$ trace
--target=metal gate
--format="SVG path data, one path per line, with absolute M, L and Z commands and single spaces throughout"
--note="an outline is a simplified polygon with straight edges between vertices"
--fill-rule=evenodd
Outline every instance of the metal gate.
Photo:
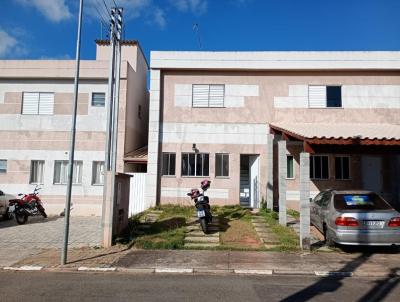
M 149 208 L 150 208 L 150 205 L 147 205 L 146 202 L 145 197 L 145 193 L 146 173 L 128 173 L 133 176 L 130 181 L 130 189 L 129 212 L 129 216 L 131 216 L 139 213 L 144 211 Z

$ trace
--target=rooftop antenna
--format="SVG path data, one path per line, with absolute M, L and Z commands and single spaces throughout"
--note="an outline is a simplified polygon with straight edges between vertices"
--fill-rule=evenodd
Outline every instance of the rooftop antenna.
M 193 31 L 195 32 L 197 39 L 199 49 L 202 50 L 202 44 L 200 35 L 199 30 L 199 25 L 198 23 L 194 23 L 193 26 Z

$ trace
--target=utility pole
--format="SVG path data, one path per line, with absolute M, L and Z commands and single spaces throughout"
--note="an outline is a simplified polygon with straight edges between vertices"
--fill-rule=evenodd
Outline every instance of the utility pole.
M 109 72 L 108 93 L 107 116 L 106 142 L 105 151 L 105 172 L 103 194 L 102 221 L 103 239 L 103 246 L 108 247 L 112 245 L 113 214 L 115 201 L 115 182 L 116 170 L 117 148 L 118 125 L 120 78 L 121 50 L 120 42 L 122 31 L 122 8 L 115 7 L 111 9 L 110 32 L 110 63 Z
M 76 126 L 77 112 L 78 92 L 79 80 L 80 58 L 81 34 L 82 17 L 83 9 L 83 0 L 80 0 L 79 12 L 78 25 L 77 40 L 76 47 L 76 67 L 74 83 L 74 92 L 73 111 L 72 116 L 71 139 L 71 143 L 69 156 L 68 177 L 67 193 L 65 206 L 64 231 L 64 236 L 63 247 L 61 257 L 61 264 L 65 265 L 67 261 L 68 240 L 69 236 L 70 209 L 71 203 L 72 184 L 73 178 L 73 172 L 74 158 L 75 146 Z

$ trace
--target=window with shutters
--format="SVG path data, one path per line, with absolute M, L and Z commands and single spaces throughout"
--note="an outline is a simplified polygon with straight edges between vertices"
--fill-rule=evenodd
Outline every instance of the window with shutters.
M 67 184 L 68 180 L 68 167 L 69 161 L 62 160 L 60 161 L 55 161 L 54 174 L 54 184 Z M 72 183 L 75 184 L 82 184 L 82 170 L 83 162 L 81 161 L 74 161 L 73 168 L 73 172 Z
M 225 85 L 219 84 L 192 84 L 192 107 L 224 107 L 224 103 Z
M 182 176 L 209 176 L 209 154 L 203 153 L 182 153 Z
M 93 92 L 92 95 L 92 100 L 91 105 L 95 107 L 104 107 L 105 105 L 105 93 Z
M 45 161 L 41 160 L 32 160 L 31 162 L 30 179 L 30 183 L 35 184 L 43 184 L 44 166 Z
M 309 108 L 338 108 L 342 107 L 342 99 L 341 86 L 336 86 L 314 85 L 310 85 L 308 90 L 309 94 Z
M 350 180 L 350 157 L 348 156 L 338 156 L 336 157 L 335 158 L 335 178 L 338 180 Z
M 36 92 L 23 92 L 23 99 L 22 114 L 33 115 L 52 115 L 54 110 L 54 93 Z
M 329 179 L 329 163 L 328 156 L 324 155 L 323 156 L 317 155 L 313 156 L 310 156 L 310 177 L 311 179 L 320 180 L 325 180 Z

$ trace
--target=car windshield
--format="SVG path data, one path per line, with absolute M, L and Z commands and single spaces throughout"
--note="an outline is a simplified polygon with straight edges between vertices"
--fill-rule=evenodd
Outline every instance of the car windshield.
M 354 209 L 359 210 L 389 210 L 393 208 L 390 205 L 378 195 L 374 193 L 368 194 L 336 194 L 334 198 L 334 205 L 335 209 L 340 210 L 350 210 Z

